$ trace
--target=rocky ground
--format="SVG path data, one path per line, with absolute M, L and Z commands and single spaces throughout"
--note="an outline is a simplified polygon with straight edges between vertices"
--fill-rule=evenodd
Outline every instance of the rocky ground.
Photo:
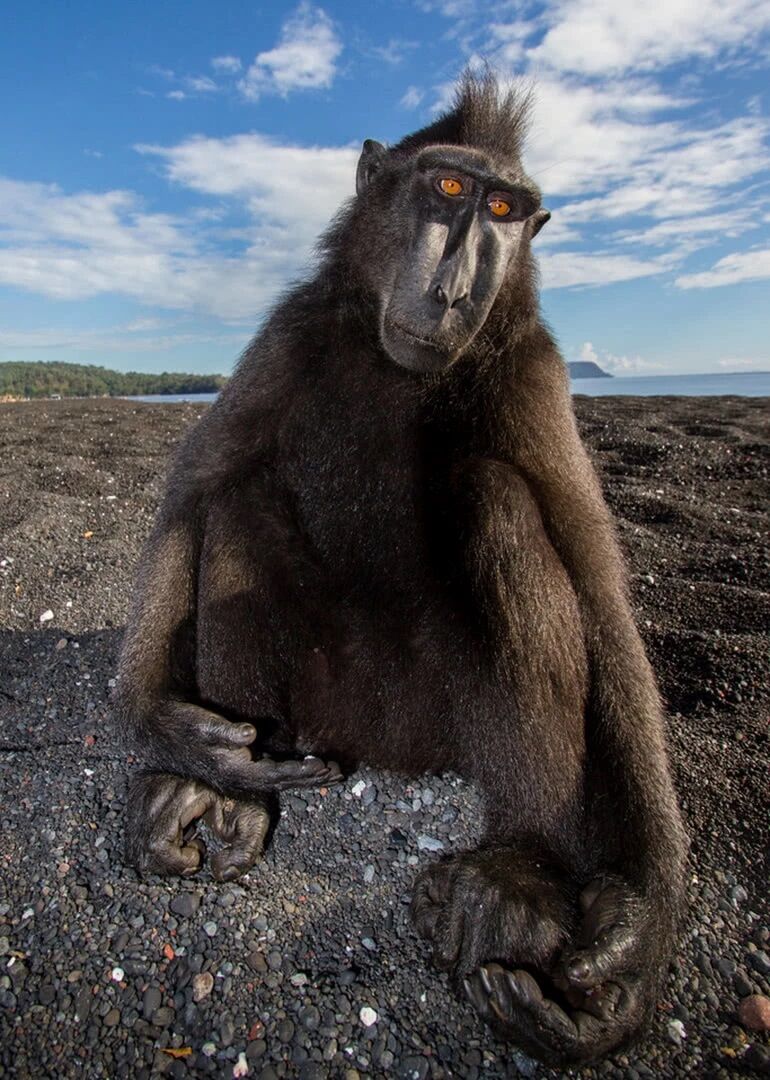
M 67 401 L 0 405 L 0 1075 L 19 1077 L 145 1077 L 151 1074 L 318 1078 L 376 1076 L 403 1078 L 553 1076 L 491 1035 L 428 967 L 426 951 L 411 929 L 407 906 L 416 866 L 472 842 L 479 823 L 474 790 L 452 777 L 407 781 L 364 771 L 333 790 L 284 798 L 281 822 L 266 858 L 240 885 L 214 885 L 206 871 L 191 881 L 139 880 L 121 861 L 126 765 L 110 736 L 108 698 L 139 545 L 150 524 L 167 454 L 204 406 Z M 770 993 L 770 919 L 768 913 L 768 690 L 766 676 L 768 607 L 767 399 L 580 399 L 576 403 L 584 434 L 597 458 L 632 566 L 637 613 L 670 708 L 670 739 L 679 789 L 693 842 L 689 919 L 654 1028 L 639 1047 L 580 1075 L 625 1078 L 724 1077 L 770 1070 L 766 1036 L 752 1030 L 751 995 Z

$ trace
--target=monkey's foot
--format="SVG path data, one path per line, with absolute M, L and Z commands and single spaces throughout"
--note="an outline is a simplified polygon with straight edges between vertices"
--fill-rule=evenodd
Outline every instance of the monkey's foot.
M 647 1020 L 647 1009 L 640 1007 L 642 998 L 636 985 L 627 981 L 608 982 L 590 994 L 582 995 L 582 1007 L 565 1007 L 546 997 L 536 979 L 527 971 L 520 969 L 509 970 L 497 964 L 489 964 L 463 983 L 467 996 L 473 1006 L 490 1025 L 497 1037 L 509 1040 L 546 1063 L 560 1065 L 584 1063 L 620 1049 L 630 1043 Z
M 189 876 L 199 869 L 205 855 L 205 844 L 194 835 L 194 823 L 201 818 L 225 846 L 213 855 L 211 862 L 212 875 L 219 881 L 231 881 L 247 872 L 261 856 L 270 822 L 270 814 L 265 802 L 258 798 L 238 800 L 221 796 L 202 784 L 166 774 L 144 773 L 133 779 L 129 791 L 126 853 L 128 862 L 142 874 L 152 874 Z
M 471 1003 L 499 1035 L 513 1041 L 546 1062 L 560 1064 L 587 1062 L 630 1044 L 651 1017 L 664 963 L 667 938 L 665 920 L 658 926 L 641 898 L 622 882 L 615 879 L 590 883 L 579 899 L 584 916 L 575 939 L 551 972 L 552 993 L 561 997 L 558 1002 L 547 995 L 536 978 L 526 970 L 492 963 L 481 968 L 462 984 Z
M 457 983 L 487 962 L 499 959 L 509 964 L 530 964 L 546 970 L 550 968 L 571 934 L 573 919 L 568 884 L 556 868 L 528 854 L 501 846 L 493 846 L 457 856 L 445 862 L 432 865 L 422 872 L 416 883 L 412 908 L 417 930 L 433 945 L 433 960 L 438 969 L 450 972 Z

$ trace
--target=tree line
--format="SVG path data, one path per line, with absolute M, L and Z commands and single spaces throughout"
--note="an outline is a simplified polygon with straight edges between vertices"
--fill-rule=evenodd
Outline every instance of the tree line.
M 0 396 L 36 398 L 58 395 L 62 397 L 123 396 L 155 394 L 179 394 L 217 392 L 225 385 L 227 378 L 222 375 L 203 375 L 165 372 L 158 374 L 114 371 L 103 367 L 63 362 L 2 362 L 0 366 Z

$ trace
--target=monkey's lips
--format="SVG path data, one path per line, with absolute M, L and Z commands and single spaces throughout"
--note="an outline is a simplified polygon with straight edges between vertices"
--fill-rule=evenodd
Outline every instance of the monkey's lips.
M 461 351 L 447 342 L 421 334 L 386 316 L 382 330 L 382 343 L 389 356 L 400 366 L 416 372 L 436 372 L 448 368 Z

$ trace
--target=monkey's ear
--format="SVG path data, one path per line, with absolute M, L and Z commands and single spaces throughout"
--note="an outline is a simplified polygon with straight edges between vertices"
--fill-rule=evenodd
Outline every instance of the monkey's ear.
M 545 208 L 541 208 L 532 215 L 532 222 L 531 237 L 536 236 L 542 228 L 551 218 L 551 212 Z
M 356 178 L 356 192 L 360 196 L 370 184 L 387 155 L 387 148 L 375 140 L 368 139 L 364 141 L 358 164 Z

